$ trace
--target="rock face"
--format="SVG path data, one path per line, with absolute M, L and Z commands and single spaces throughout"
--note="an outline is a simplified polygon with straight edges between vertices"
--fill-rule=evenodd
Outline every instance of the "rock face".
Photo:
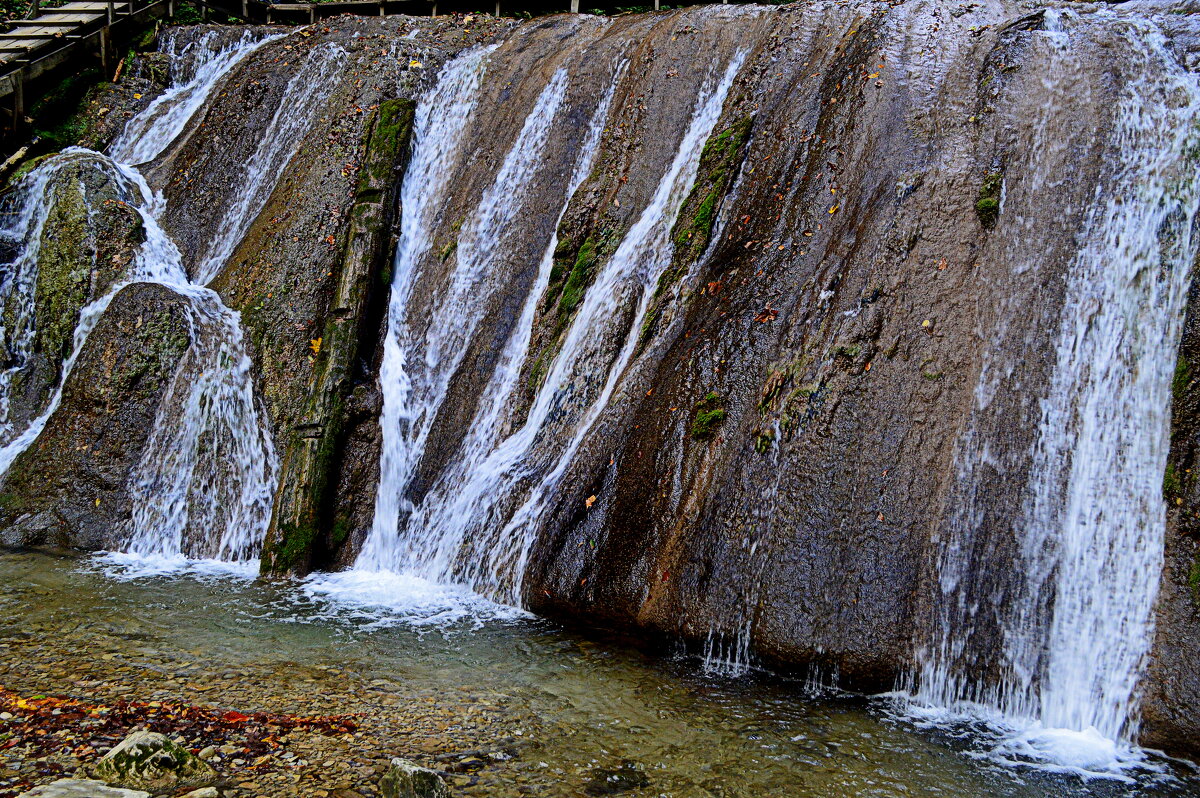
M 28 231 L 38 236 L 34 255 L 12 263 L 14 282 L 32 281 L 33 303 L 29 303 L 24 292 L 10 286 L 3 296 L 3 329 L 0 340 L 7 362 L 14 364 L 7 422 L 13 430 L 19 431 L 44 409 L 54 388 L 60 383 L 63 361 L 72 354 L 74 333 L 83 307 L 106 294 L 124 277 L 145 235 L 141 217 L 128 203 L 128 187 L 98 159 L 84 154 L 61 158 L 34 195 L 29 178 L 8 192 L 2 200 L 8 213 L 42 217 L 40 229 Z
M 380 788 L 383 798 L 449 798 L 450 792 L 439 774 L 435 771 L 421 767 L 405 759 L 393 758 L 388 770 L 381 779 Z
M 150 798 L 151 794 L 141 790 L 132 790 L 110 787 L 99 781 L 76 779 L 62 779 L 47 785 L 40 786 L 23 794 L 23 798 Z
M 0 482 L 0 539 L 10 545 L 66 545 L 98 550 L 117 544 L 131 511 L 128 483 L 153 428 L 162 397 L 190 343 L 190 319 L 187 300 L 157 284 L 135 283 L 119 291 L 95 326 L 64 385 L 61 401 L 37 440 L 15 460 Z
M 197 757 L 174 743 L 164 735 L 152 732 L 140 731 L 131 734 L 102 758 L 96 766 L 95 775 L 108 783 L 128 788 L 149 790 L 154 793 L 174 792 L 180 788 L 209 786 L 217 780 L 217 774 L 213 769 Z
M 1200 284 L 1194 284 L 1190 295 L 1186 323 L 1173 385 L 1171 449 L 1163 479 L 1163 496 L 1169 508 L 1163 577 L 1158 602 L 1156 637 L 1149 673 L 1145 681 L 1142 737 L 1145 744 L 1200 760 L 1200 673 L 1195 664 L 1200 661 L 1200 480 L 1196 479 L 1200 461 L 1200 376 L 1196 370 L 1200 360 Z
M 367 326 L 369 302 L 379 291 L 378 275 L 384 270 L 390 249 L 391 211 L 408 153 L 415 104 L 410 99 L 386 100 L 380 105 L 371 124 L 349 224 L 324 329 L 311 345 L 317 363 L 307 405 L 286 447 L 280 491 L 275 500 L 272 530 L 263 553 L 265 570 L 307 572 L 318 544 L 324 552 L 336 552 L 349 536 L 352 519 L 344 515 L 330 516 L 327 511 L 332 503 L 335 474 L 344 443 L 348 417 L 347 407 L 358 369 L 359 345 Z M 319 539 L 323 530 L 328 530 L 328 537 Z

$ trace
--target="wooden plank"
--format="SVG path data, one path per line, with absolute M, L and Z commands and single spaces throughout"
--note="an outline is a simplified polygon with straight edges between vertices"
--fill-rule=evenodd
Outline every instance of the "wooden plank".
M 29 28 L 35 30 L 46 29 L 46 30 L 78 27 L 78 24 L 70 22 L 47 21 L 38 19 L 39 20 L 11 20 L 9 24 L 22 28 Z M 92 17 L 93 20 L 99 17 Z
M 44 15 L 28 22 L 44 24 L 65 24 L 76 25 L 91 22 L 104 15 L 98 12 L 94 14 L 86 13 Z
M 57 31 L 53 33 L 23 32 L 17 32 L 11 31 L 0 34 L 0 40 L 14 39 L 19 40 L 34 40 L 38 39 L 47 40 L 56 38 L 60 38 L 64 35 L 62 31 Z

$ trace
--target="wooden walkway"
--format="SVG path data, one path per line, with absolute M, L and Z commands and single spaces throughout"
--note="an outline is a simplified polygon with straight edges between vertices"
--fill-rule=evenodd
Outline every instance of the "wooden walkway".
M 9 30 L 0 34 L 0 147 L 15 149 L 28 127 L 27 107 L 65 76 L 98 65 L 106 78 L 112 74 L 115 53 L 122 52 L 145 26 L 162 17 L 173 17 L 177 0 L 72 0 L 61 7 L 40 9 L 36 1 L 30 19 L 9 20 Z M 382 16 L 390 14 L 439 15 L 439 0 L 353 0 L 323 3 L 274 3 L 261 0 L 195 0 L 206 20 L 214 13 L 249 23 L 278 23 L 307 24 L 338 15 Z M 505 0 L 506 4 L 539 13 L 579 12 L 581 0 Z M 441 11 L 464 11 L 502 13 L 501 0 L 441 0 Z M 610 5 L 616 0 L 588 0 Z M 659 0 L 653 0 L 653 8 L 659 8 Z
M 52 71 L 73 68 L 78 71 L 97 62 L 106 76 L 109 72 L 114 48 L 114 37 L 131 36 L 139 25 L 172 12 L 174 0 L 74 0 L 57 8 L 35 9 L 33 18 L 9 20 L 10 29 L 0 34 L 0 99 L 8 98 L 7 132 L 18 131 L 23 127 L 26 104 L 26 91 L 43 76 Z

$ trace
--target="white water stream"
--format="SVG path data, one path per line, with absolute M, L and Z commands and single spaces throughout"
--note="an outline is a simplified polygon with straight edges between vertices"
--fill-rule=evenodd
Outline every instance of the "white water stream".
M 391 328 L 383 365 L 384 413 L 384 450 L 375 524 L 355 567 L 364 571 L 396 571 L 444 584 L 463 584 L 498 601 L 520 605 L 522 580 L 538 517 L 591 426 L 608 403 L 636 348 L 637 333 L 659 274 L 671 261 L 670 229 L 694 180 L 701 152 L 746 54 L 740 52 L 728 64 L 714 64 L 672 162 L 667 165 L 654 195 L 590 287 L 557 357 L 551 363 L 524 425 L 503 438 L 503 422 L 528 351 L 536 307 L 548 283 L 556 240 L 551 240 L 540 265 L 538 278 L 522 309 L 519 322 L 504 349 L 455 463 L 446 469 L 418 505 L 403 496 L 425 449 L 425 439 L 471 325 L 454 312 L 444 314 L 455 323 L 422 331 L 419 350 L 403 320 L 415 260 L 431 246 L 433 217 L 422 216 L 423 227 L 406 230 L 397 254 Z M 461 145 L 454 140 L 469 112 L 466 99 L 450 88 L 467 79 L 478 80 L 479 55 L 452 61 L 443 74 L 434 100 L 419 111 L 414 164 L 405 181 L 405 192 L 424 186 L 429 195 L 446 189 L 435 181 L 449 170 L 435 174 L 424 164 L 429 152 L 444 157 Z M 555 120 L 566 77 L 561 69 L 542 92 L 497 178 L 475 212 L 475 220 L 513 218 L 521 206 L 517 169 L 529 169 Z M 626 69 L 624 63 L 613 69 L 611 83 L 594 110 L 563 199 L 562 211 L 591 168 L 615 90 Z M 474 254 L 483 224 L 476 220 L 464 226 L 455 281 L 474 289 L 484 260 Z M 424 351 L 425 363 L 413 369 L 413 351 Z M 459 102 L 439 105 L 435 99 L 443 93 Z M 427 129 L 445 113 L 450 120 Z
M 1169 444 L 1171 384 L 1196 246 L 1192 235 L 1200 194 L 1195 152 L 1200 144 L 1200 91 L 1195 76 L 1180 69 L 1160 31 L 1146 20 L 1109 13 L 1081 19 L 1069 13 L 1048 15 L 1047 32 L 1039 33 L 1053 58 L 1068 59 L 1073 37 L 1086 35 L 1085 25 L 1101 24 L 1121 40 L 1131 78 L 1122 87 L 1108 149 L 1117 154 L 1107 165 L 1068 274 L 1066 298 L 1054 349 L 1055 361 L 1032 456 L 1032 464 L 1012 569 L 1021 585 L 997 607 L 985 598 L 968 599 L 971 547 L 963 542 L 976 532 L 969 524 L 954 530 L 940 565 L 946 604 L 962 615 L 945 615 L 933 647 L 924 653 L 916 699 L 919 712 L 938 719 L 946 712 L 980 715 L 1003 729 L 994 752 L 1000 758 L 1040 761 L 1082 772 L 1119 772 L 1140 758 L 1129 748 L 1137 733 L 1138 687 L 1153 637 L 1153 608 L 1161 573 L 1166 517 L 1161 485 Z M 994 609 L 1000 613 L 1004 637 L 1001 681 L 985 685 L 957 666 L 967 629 L 976 613 Z M 1065 64 L 1047 78 L 1063 80 L 1073 74 Z M 997 398 L 982 387 L 976 395 L 986 402 Z M 974 449 L 959 456 L 987 456 Z

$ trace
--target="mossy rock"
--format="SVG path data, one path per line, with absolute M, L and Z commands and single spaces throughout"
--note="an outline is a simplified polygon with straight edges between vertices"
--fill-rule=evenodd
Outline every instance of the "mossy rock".
M 380 788 L 383 798 L 450 798 L 450 792 L 440 774 L 435 771 L 421 767 L 405 759 L 393 758 L 389 768 L 380 781 Z
M 106 783 L 127 788 L 148 790 L 153 793 L 173 792 L 179 788 L 208 786 L 217 782 L 217 773 L 206 763 L 162 734 L 138 730 L 127 737 L 100 760 L 95 769 L 95 775 Z
M 694 406 L 697 413 L 691 427 L 691 436 L 697 440 L 708 440 L 715 434 L 716 427 L 723 423 L 727 415 L 725 410 L 720 405 L 720 397 L 714 392 L 710 392 Z
M 980 190 L 975 206 L 976 213 L 984 229 L 990 229 L 994 227 L 998 219 L 1000 211 L 1000 195 L 1004 176 L 1000 173 L 990 173 L 985 178 Z

